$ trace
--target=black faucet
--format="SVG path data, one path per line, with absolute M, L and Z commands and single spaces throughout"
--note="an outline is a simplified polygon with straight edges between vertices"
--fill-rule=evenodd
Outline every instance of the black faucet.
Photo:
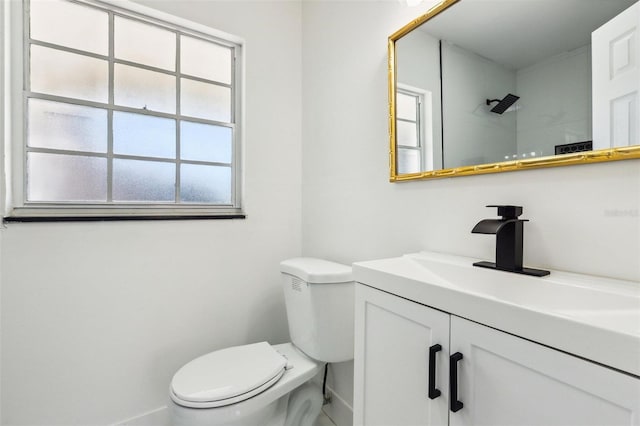
M 482 234 L 495 234 L 497 239 L 496 244 L 496 262 L 477 262 L 472 265 L 485 268 L 494 269 L 539 277 L 549 275 L 549 271 L 523 267 L 523 223 L 529 220 L 523 219 L 518 219 L 523 210 L 521 206 L 503 205 L 490 205 L 486 207 L 497 207 L 500 219 L 485 219 L 476 224 L 471 232 Z

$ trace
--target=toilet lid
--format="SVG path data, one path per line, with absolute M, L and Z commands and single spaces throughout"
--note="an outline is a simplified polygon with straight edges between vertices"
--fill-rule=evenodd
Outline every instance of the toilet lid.
M 247 399 L 274 384 L 284 373 L 287 360 L 270 345 L 266 341 L 254 344 L 227 348 L 209 353 L 186 364 L 174 375 L 171 386 L 173 395 L 183 402 L 202 403 L 208 403 L 219 401 L 221 406 Z

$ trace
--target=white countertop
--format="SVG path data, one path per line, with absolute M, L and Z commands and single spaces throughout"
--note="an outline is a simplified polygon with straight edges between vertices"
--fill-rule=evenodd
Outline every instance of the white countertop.
M 354 279 L 358 282 L 420 303 L 530 340 L 640 377 L 640 283 L 555 271 L 545 277 L 533 277 L 507 272 L 491 270 L 472 266 L 478 259 L 428 252 L 421 252 L 393 258 L 353 263 Z

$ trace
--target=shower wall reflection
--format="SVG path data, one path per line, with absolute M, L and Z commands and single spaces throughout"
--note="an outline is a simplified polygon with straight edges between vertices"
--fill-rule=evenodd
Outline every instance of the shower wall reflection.
M 554 155 L 558 146 L 591 141 L 591 48 L 587 45 L 518 67 L 502 64 L 447 41 L 418 30 L 410 33 L 396 42 L 398 102 L 398 174 Z M 414 120 L 400 113 L 401 98 L 413 94 L 418 97 L 420 104 Z M 510 93 L 521 97 L 501 114 L 490 111 L 496 104 L 487 105 L 487 99 L 501 99 Z M 408 125 L 413 120 L 417 123 L 416 129 Z M 430 94 L 431 104 L 425 98 L 425 93 Z

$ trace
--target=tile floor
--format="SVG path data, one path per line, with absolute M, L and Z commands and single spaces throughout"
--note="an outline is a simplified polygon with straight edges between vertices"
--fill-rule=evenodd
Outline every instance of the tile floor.
M 321 412 L 320 416 L 319 416 L 314 425 L 315 426 L 336 426 L 324 412 Z

